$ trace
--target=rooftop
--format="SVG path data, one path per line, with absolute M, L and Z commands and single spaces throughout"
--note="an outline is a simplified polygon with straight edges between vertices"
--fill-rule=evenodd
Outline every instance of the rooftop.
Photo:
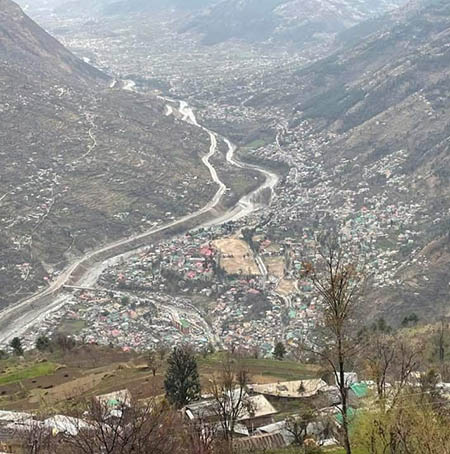
M 251 385 L 251 389 L 254 393 L 278 397 L 293 398 L 307 398 L 316 395 L 321 389 L 326 387 L 327 383 L 321 379 L 307 379 L 303 380 L 281 382 L 266 384 L 257 384 Z

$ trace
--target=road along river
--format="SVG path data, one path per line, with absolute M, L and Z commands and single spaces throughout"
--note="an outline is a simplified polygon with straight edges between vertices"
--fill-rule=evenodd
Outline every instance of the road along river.
M 67 301 L 70 295 L 64 292 L 64 287 L 68 285 L 84 286 L 89 287 L 95 284 L 103 270 L 112 263 L 132 255 L 140 248 L 144 247 L 150 241 L 171 237 L 196 227 L 217 225 L 242 218 L 257 210 L 270 202 L 275 187 L 278 182 L 278 176 L 262 168 L 238 161 L 234 156 L 237 147 L 227 139 L 221 137 L 198 123 L 193 110 L 186 102 L 180 100 L 178 108 L 172 106 L 176 101 L 165 99 L 169 102 L 166 115 L 179 114 L 184 121 L 205 131 L 210 136 L 210 145 L 209 152 L 201 158 L 203 163 L 208 169 L 212 179 L 218 186 L 218 190 L 210 201 L 206 205 L 195 212 L 161 226 L 152 229 L 141 234 L 131 236 L 114 242 L 88 253 L 67 267 L 46 289 L 19 303 L 0 312 L 0 345 L 5 345 L 10 342 L 13 337 L 23 335 L 26 330 L 37 324 L 48 314 L 60 309 Z M 208 160 L 216 154 L 218 147 L 218 140 L 223 140 L 228 148 L 226 159 L 230 165 L 243 169 L 253 169 L 264 175 L 265 181 L 260 187 L 241 198 L 237 204 L 225 213 L 220 215 L 214 210 L 219 204 L 227 189 L 225 184 L 220 180 L 216 170 Z M 264 191 L 270 191 L 269 202 L 259 202 Z

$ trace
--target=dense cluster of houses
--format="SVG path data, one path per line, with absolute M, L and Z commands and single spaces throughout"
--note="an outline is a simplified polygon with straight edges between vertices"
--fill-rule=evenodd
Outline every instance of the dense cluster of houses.
M 428 261 L 418 253 L 423 245 L 423 228 L 443 213 L 430 213 L 426 205 L 410 193 L 404 167 L 408 161 L 408 153 L 404 150 L 394 150 L 388 155 L 368 164 L 360 165 L 358 159 L 342 158 L 339 162 L 329 165 L 329 156 L 324 153 L 328 142 L 334 138 L 333 132 L 325 136 L 315 133 L 308 121 L 301 121 L 295 126 L 281 128 L 276 143 L 259 147 L 255 152 L 258 157 L 283 162 L 290 167 L 289 173 L 277 190 L 277 196 L 270 210 L 272 216 L 266 232 L 271 237 L 282 238 L 290 235 L 300 227 L 310 231 L 326 230 L 330 226 L 339 226 L 343 235 L 349 239 L 363 244 L 365 259 L 374 272 L 374 286 L 382 288 L 397 285 L 395 274 L 407 259 L 426 270 Z M 360 169 L 362 176 L 358 178 L 351 176 Z
M 240 412 L 233 426 L 234 442 L 243 449 L 257 449 L 286 447 L 298 441 L 296 430 L 291 421 L 303 420 L 306 406 L 313 416 L 307 421 L 302 436 L 306 439 L 312 439 L 316 443 L 322 445 L 337 444 L 336 439 L 341 421 L 340 393 L 337 386 L 327 384 L 323 379 L 308 379 L 291 381 L 249 385 L 246 390 L 246 397 L 245 404 Z M 186 406 L 183 410 L 188 420 L 203 424 L 216 425 L 219 432 L 224 430 L 224 425 L 230 426 L 230 421 L 224 421 L 222 414 L 218 409 L 217 399 L 210 397 Z M 346 374 L 346 381 L 348 385 L 348 398 L 351 406 L 349 413 L 354 414 L 356 410 L 362 406 L 369 395 L 369 382 L 359 382 L 356 373 Z
M 269 242 L 261 228 L 255 228 L 254 241 L 259 248 L 252 251 L 242 238 L 231 240 L 245 245 L 246 261 L 252 264 L 252 272 L 235 266 L 233 273 L 223 265 L 233 260 L 233 254 L 221 252 L 216 241 L 227 241 L 229 237 L 238 238 L 240 230 L 248 224 L 246 220 L 207 229 L 202 229 L 148 246 L 129 258 L 116 261 L 105 268 L 96 287 L 76 290 L 59 310 L 48 314 L 39 325 L 32 327 L 24 337 L 24 346 L 31 347 L 39 334 L 51 335 L 61 325 L 78 327 L 70 332 L 80 341 L 107 344 L 140 350 L 154 349 L 163 344 L 189 343 L 200 350 L 209 344 L 219 347 L 240 348 L 262 356 L 271 356 L 275 338 L 288 343 L 295 343 L 295 339 L 302 338 L 316 325 L 316 308 L 310 294 L 311 286 L 302 281 L 300 287 L 296 286 L 296 274 L 301 263 L 289 241 L 279 244 Z M 282 287 L 287 283 L 287 291 Z
M 157 349 L 180 343 L 187 343 L 200 352 L 214 339 L 200 312 L 195 309 L 186 298 L 163 295 L 155 295 L 148 297 L 141 295 L 131 295 L 118 291 L 110 292 L 102 289 L 98 290 L 93 289 L 78 291 L 66 301 L 64 308 L 43 318 L 41 323 L 30 328 L 23 337 L 23 344 L 25 348 L 30 349 L 34 348 L 35 339 L 41 335 L 52 336 L 60 326 L 68 330 L 73 330 L 70 334 L 75 340 L 81 343 L 93 343 L 118 347 L 122 348 L 126 351 L 130 349 L 140 351 Z

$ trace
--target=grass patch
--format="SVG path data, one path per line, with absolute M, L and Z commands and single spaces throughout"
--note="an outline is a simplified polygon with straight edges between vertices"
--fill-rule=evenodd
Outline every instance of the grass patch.
M 242 358 L 242 364 L 249 370 L 250 376 L 261 376 L 288 381 L 291 380 L 298 380 L 317 377 L 319 369 L 317 366 L 303 364 L 293 361 L 284 360 L 280 361 L 273 359 L 262 359 Z M 220 366 L 221 362 L 224 358 L 224 353 L 217 353 L 204 358 L 199 356 L 198 361 L 201 375 L 206 374 L 210 371 L 215 371 L 220 370 Z
M 4 374 L 0 375 L 0 385 L 4 385 L 16 383 L 27 379 L 31 379 L 39 377 L 44 376 L 50 375 L 56 371 L 57 365 L 51 362 L 44 362 L 40 363 L 37 363 L 27 367 L 21 368 L 17 368 L 9 372 L 8 371 Z
M 245 148 L 254 149 L 256 149 L 266 145 L 266 141 L 261 139 L 256 139 L 258 140 L 253 140 L 253 141 L 245 145 Z
M 281 176 L 285 176 L 289 173 L 290 167 L 289 165 L 283 162 L 279 161 L 273 161 L 268 159 L 264 159 L 251 153 L 250 148 L 239 148 L 235 154 L 238 159 L 243 162 L 251 165 L 255 165 L 272 171 L 276 173 Z
M 86 326 L 86 322 L 83 320 L 65 320 L 58 329 L 58 332 L 69 335 L 73 335 L 77 334 L 83 330 Z

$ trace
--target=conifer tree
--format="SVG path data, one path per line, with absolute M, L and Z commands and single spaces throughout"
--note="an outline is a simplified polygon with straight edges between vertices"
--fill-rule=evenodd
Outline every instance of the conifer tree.
M 21 339 L 18 337 L 14 337 L 10 343 L 10 347 L 12 348 L 14 353 L 16 356 L 20 356 L 23 355 L 23 351 L 24 352 Z
M 168 359 L 168 367 L 164 383 L 167 399 L 177 408 L 181 408 L 200 396 L 200 385 L 197 364 L 195 357 L 191 349 L 184 347 L 175 347 Z
M 50 339 L 46 336 L 44 335 L 42 335 L 38 337 L 35 344 L 36 349 L 40 350 L 38 351 L 42 351 L 49 350 L 51 346 L 51 344 Z
M 279 360 L 283 360 L 286 353 L 286 349 L 283 343 L 281 342 L 277 342 L 275 345 L 273 353 L 274 358 L 278 359 Z

